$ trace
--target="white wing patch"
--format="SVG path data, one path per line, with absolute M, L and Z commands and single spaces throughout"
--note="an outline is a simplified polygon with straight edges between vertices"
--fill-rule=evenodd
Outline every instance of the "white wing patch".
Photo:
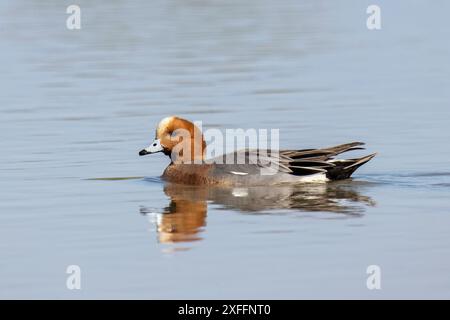
M 314 183 L 325 182 L 329 181 L 329 180 L 324 173 L 317 173 L 319 174 L 315 174 L 304 176 L 302 176 L 299 180 L 299 181 L 304 182 L 310 182 Z
M 241 172 L 231 171 L 229 172 L 236 175 L 247 175 L 249 174 L 245 172 Z
M 235 197 L 247 197 L 248 195 L 248 189 L 246 188 L 234 188 L 232 191 L 232 195 Z

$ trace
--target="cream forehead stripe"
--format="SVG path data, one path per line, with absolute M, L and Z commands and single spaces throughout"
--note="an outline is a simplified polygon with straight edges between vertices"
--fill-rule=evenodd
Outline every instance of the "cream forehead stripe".
M 166 128 L 170 125 L 171 122 L 175 120 L 175 117 L 171 116 L 172 117 L 167 117 L 161 120 L 158 125 L 156 131 L 157 135 L 161 133 Z

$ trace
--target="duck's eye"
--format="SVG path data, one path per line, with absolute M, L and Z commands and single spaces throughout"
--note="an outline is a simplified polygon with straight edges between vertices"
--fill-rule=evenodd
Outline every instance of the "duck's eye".
M 156 142 L 155 144 L 154 142 L 153 146 L 157 146 Z

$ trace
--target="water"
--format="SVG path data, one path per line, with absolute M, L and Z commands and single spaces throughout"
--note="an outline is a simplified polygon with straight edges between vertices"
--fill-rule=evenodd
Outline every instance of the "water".
M 116 1 L 105 3 L 77 0 L 82 10 L 82 30 L 69 32 L 65 26 L 67 1 L 38 1 L 6 0 L 0 4 L 0 80 L 1 148 L 0 211 L 0 298 L 450 298 L 450 171 L 449 164 L 450 30 L 446 22 L 450 7 L 447 1 L 376 1 L 382 10 L 382 30 L 369 32 L 366 27 L 368 1 L 221 1 Z M 152 141 L 156 122 L 170 114 L 203 121 L 204 128 L 279 128 L 283 148 L 322 147 L 352 141 L 366 141 L 369 152 L 379 152 L 377 157 L 357 171 L 353 181 L 291 188 L 209 189 L 166 185 L 158 179 L 168 161 L 162 154 L 139 158 L 136 152 Z M 82 290 L 66 289 L 66 267 L 77 264 L 81 269 Z M 382 271 L 381 290 L 366 289 L 366 267 L 377 264 Z

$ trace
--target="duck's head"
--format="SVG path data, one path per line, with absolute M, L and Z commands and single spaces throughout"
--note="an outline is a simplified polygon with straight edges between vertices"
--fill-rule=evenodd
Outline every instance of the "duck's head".
M 139 152 L 140 157 L 141 156 L 154 153 L 162 152 L 171 158 L 173 162 L 189 163 L 198 160 L 203 160 L 205 152 L 206 146 L 201 130 L 190 121 L 174 116 L 170 117 L 167 117 L 160 121 L 156 129 L 156 133 L 155 138 L 151 145 Z

